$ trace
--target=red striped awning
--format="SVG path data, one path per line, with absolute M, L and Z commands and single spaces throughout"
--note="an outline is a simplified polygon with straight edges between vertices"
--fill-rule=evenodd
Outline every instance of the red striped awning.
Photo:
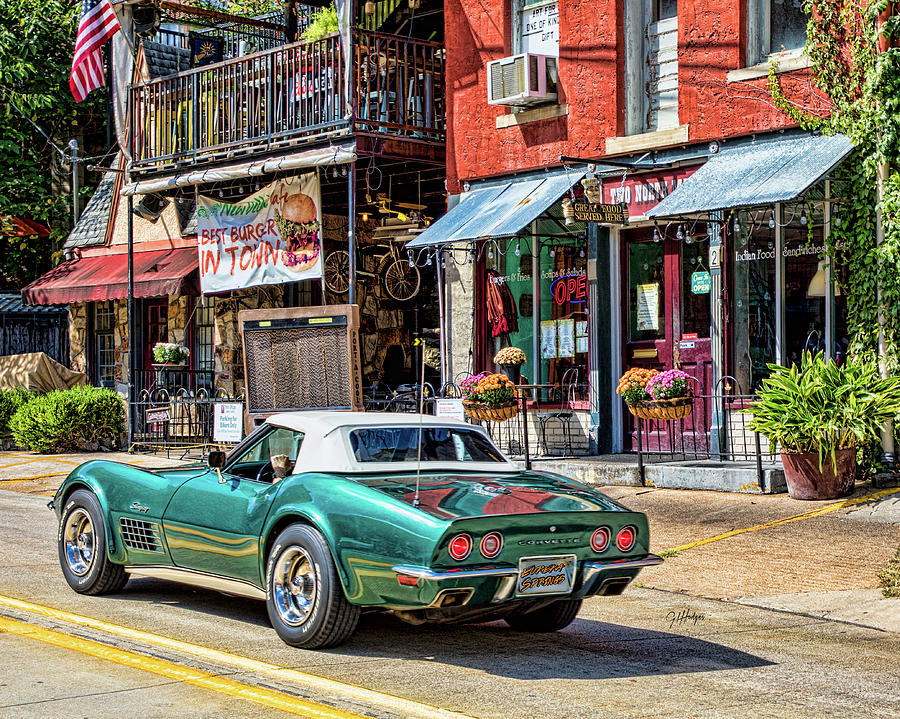
M 22 289 L 22 297 L 26 304 L 49 305 L 99 301 L 126 298 L 128 293 L 128 268 L 127 253 L 83 258 L 65 262 Z M 198 270 L 198 251 L 194 247 L 134 253 L 134 297 L 149 297 L 186 294 L 199 294 Z

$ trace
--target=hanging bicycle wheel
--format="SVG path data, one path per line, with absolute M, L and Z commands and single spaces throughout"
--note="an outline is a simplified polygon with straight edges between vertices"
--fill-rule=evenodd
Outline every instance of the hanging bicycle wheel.
M 386 268 L 383 275 L 385 289 L 389 296 L 398 301 L 407 301 L 416 295 L 420 286 L 420 274 L 418 268 L 409 264 L 408 260 L 394 259 Z
M 324 276 L 324 283 L 327 289 L 336 294 L 342 294 L 347 292 L 349 288 L 349 271 L 350 261 L 349 252 L 345 250 L 338 250 L 330 252 L 325 259 L 323 268 Z

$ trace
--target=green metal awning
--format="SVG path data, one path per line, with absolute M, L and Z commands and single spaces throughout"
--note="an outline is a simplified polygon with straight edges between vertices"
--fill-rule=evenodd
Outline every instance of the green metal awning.
M 405 246 L 413 249 L 476 240 L 481 238 L 513 236 L 540 216 L 576 183 L 584 177 L 584 171 L 570 171 L 533 175 L 522 179 L 475 189 L 463 194 L 459 203 Z
M 832 171 L 837 164 L 853 150 L 853 144 L 846 135 L 823 136 L 804 135 L 800 137 L 784 137 L 725 150 L 710 157 L 708 161 L 647 213 L 650 218 L 691 215 L 735 208 L 770 204 L 791 200 L 799 196 Z

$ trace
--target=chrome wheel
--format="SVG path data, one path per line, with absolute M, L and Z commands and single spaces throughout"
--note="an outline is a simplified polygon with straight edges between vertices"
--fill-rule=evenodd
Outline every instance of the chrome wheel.
M 272 584 L 271 589 L 274 605 L 279 617 L 284 623 L 294 627 L 300 626 L 306 622 L 315 606 L 318 590 L 318 581 L 315 566 L 309 554 L 301 546 L 288 546 L 278 557 L 272 571 L 271 580 Z
M 90 570 L 93 563 L 95 542 L 94 533 L 94 526 L 86 509 L 78 508 L 70 514 L 66 520 L 63 533 L 66 559 L 69 568 L 76 576 L 83 576 Z

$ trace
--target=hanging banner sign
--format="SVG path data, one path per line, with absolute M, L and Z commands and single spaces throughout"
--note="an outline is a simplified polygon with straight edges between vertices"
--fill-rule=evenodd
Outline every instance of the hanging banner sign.
M 303 175 L 276 181 L 240 202 L 227 203 L 203 195 L 198 196 L 198 235 L 200 280 L 202 293 L 213 293 L 268 284 L 278 284 L 322 277 L 320 181 L 314 172 Z
M 627 205 L 623 204 L 596 204 L 575 202 L 573 206 L 575 215 L 574 216 L 576 221 L 585 222 L 592 222 L 604 224 L 627 224 L 629 218 Z

